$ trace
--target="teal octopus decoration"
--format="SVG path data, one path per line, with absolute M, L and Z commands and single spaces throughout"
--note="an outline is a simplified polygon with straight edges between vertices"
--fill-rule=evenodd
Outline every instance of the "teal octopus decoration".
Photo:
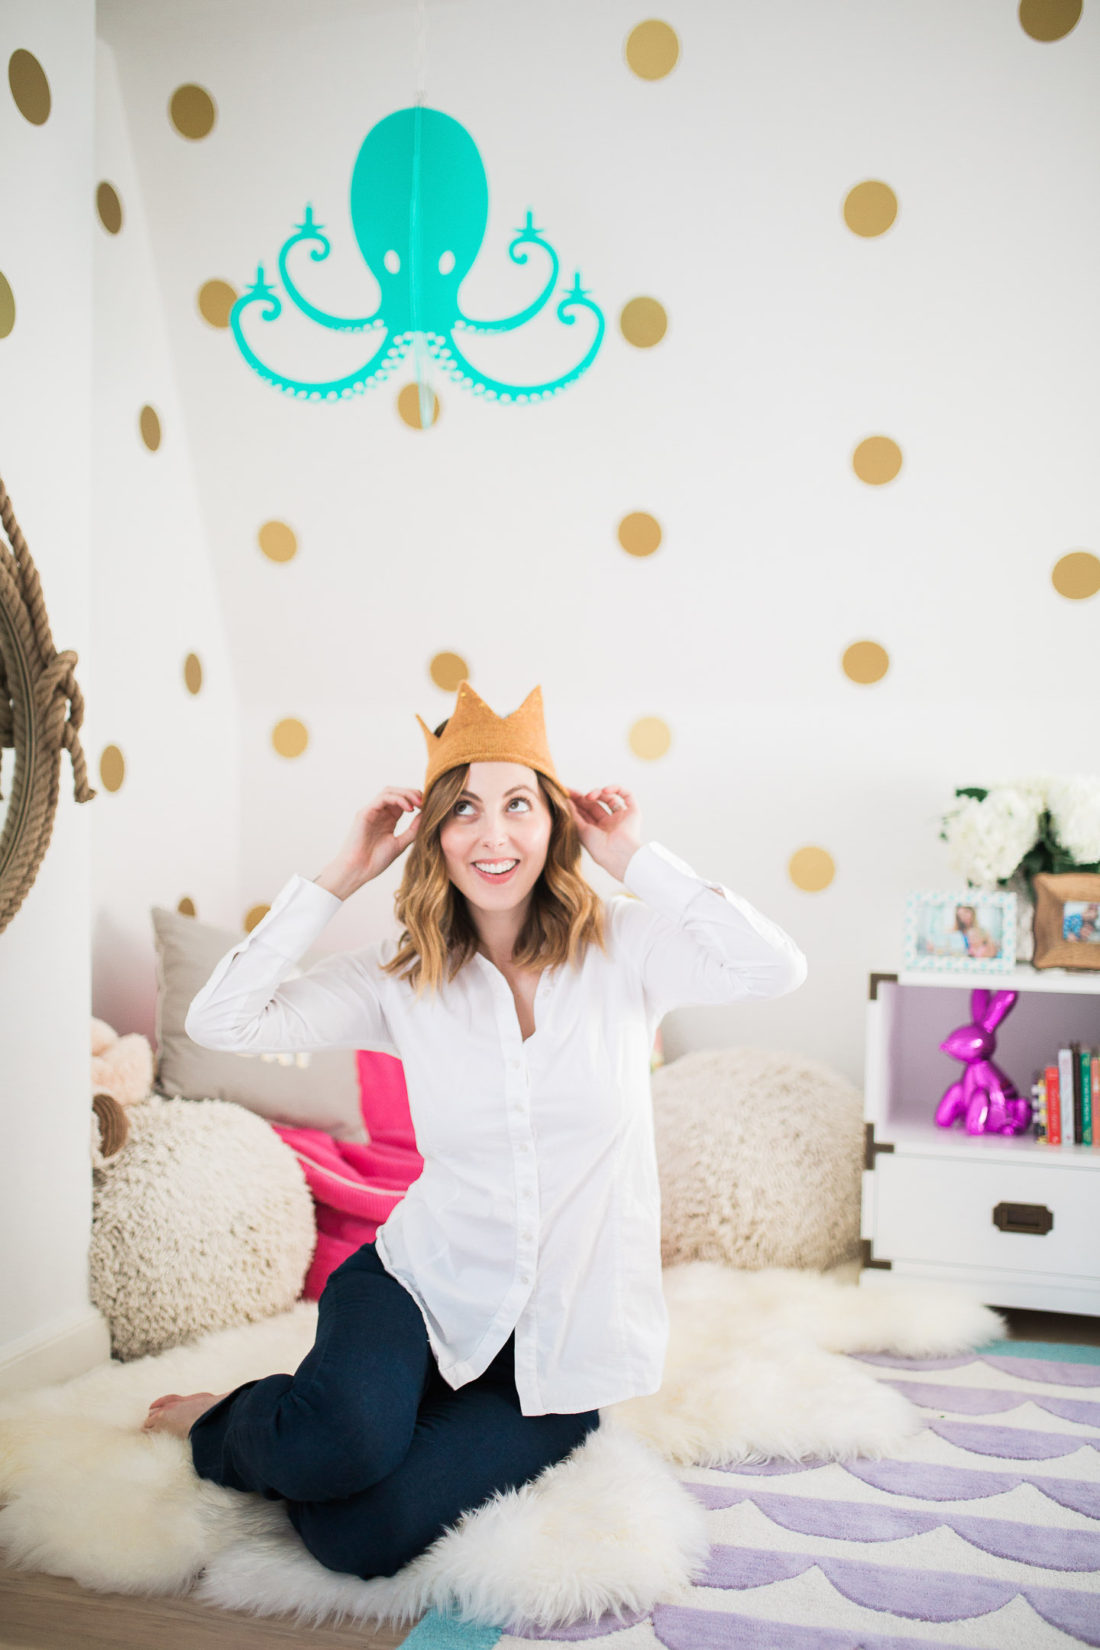
M 554 395 L 581 376 L 594 361 L 606 330 L 603 314 L 582 286 L 579 271 L 557 306 L 557 317 L 565 326 L 575 326 L 575 311 L 588 310 L 596 319 L 596 334 L 586 354 L 570 372 L 550 381 L 527 385 L 508 383 L 484 374 L 461 353 L 455 332 L 498 333 L 516 330 L 537 316 L 553 295 L 559 272 L 558 254 L 534 224 L 531 210 L 509 246 L 509 255 L 518 265 L 528 262 L 527 248 L 539 247 L 550 257 L 551 271 L 540 294 L 520 312 L 498 319 L 477 319 L 461 313 L 457 294 L 482 245 L 488 217 L 488 186 L 477 144 L 459 122 L 437 110 L 418 105 L 386 116 L 369 131 L 358 152 L 351 179 L 350 215 L 358 246 L 382 293 L 375 313 L 357 317 L 334 316 L 314 305 L 299 288 L 289 268 L 289 255 L 298 245 L 308 245 L 313 263 L 329 258 L 330 243 L 307 203 L 304 218 L 279 251 L 279 272 L 287 296 L 304 316 L 337 333 L 382 332 L 377 348 L 363 365 L 341 377 L 307 383 L 282 375 L 264 362 L 245 338 L 241 321 L 252 306 L 262 304 L 261 320 L 272 323 L 282 312 L 282 302 L 259 265 L 256 280 L 233 305 L 229 320 L 238 346 L 249 367 L 280 390 L 308 400 L 330 400 L 357 394 L 388 377 L 412 347 L 424 403 L 424 347 L 461 386 L 487 399 L 524 404 Z

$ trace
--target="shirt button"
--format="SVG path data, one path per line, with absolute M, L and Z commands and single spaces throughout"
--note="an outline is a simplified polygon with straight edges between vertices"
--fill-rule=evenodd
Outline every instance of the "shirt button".
M 520 1234 L 522 1240 L 529 1241 L 533 1238 L 533 1234 L 531 1230 L 527 1229 L 522 1231 Z
M 531 1277 L 529 1273 L 525 1273 L 520 1275 L 520 1282 L 525 1285 L 529 1285 L 531 1282 Z

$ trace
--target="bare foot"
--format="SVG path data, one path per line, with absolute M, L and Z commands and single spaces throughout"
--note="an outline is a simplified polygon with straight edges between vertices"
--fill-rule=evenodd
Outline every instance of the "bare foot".
M 142 1427 L 146 1431 L 165 1431 L 183 1439 L 187 1438 L 191 1428 L 200 1416 L 227 1394 L 213 1394 L 208 1391 L 184 1396 L 176 1394 L 165 1395 L 153 1401 Z

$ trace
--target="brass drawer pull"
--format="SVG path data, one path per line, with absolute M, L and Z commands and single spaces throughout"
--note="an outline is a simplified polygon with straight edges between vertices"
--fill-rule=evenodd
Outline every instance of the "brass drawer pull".
M 995 1207 L 992 1214 L 993 1222 L 1001 1231 L 1038 1235 L 1044 1235 L 1052 1229 L 1054 1222 L 1052 1213 L 1046 1206 L 1040 1205 L 1002 1202 Z

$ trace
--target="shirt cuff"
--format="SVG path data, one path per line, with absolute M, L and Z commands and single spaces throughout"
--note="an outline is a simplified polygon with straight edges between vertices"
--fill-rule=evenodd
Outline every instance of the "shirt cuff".
M 647 904 L 660 912 L 679 918 L 702 889 L 708 888 L 725 897 L 724 887 L 705 882 L 689 865 L 658 842 L 652 841 L 638 848 L 632 856 L 622 877 L 624 886 Z
M 291 962 L 297 961 L 316 939 L 344 902 L 339 897 L 295 872 L 281 889 L 262 921 L 251 930 L 246 943 L 260 942 Z

